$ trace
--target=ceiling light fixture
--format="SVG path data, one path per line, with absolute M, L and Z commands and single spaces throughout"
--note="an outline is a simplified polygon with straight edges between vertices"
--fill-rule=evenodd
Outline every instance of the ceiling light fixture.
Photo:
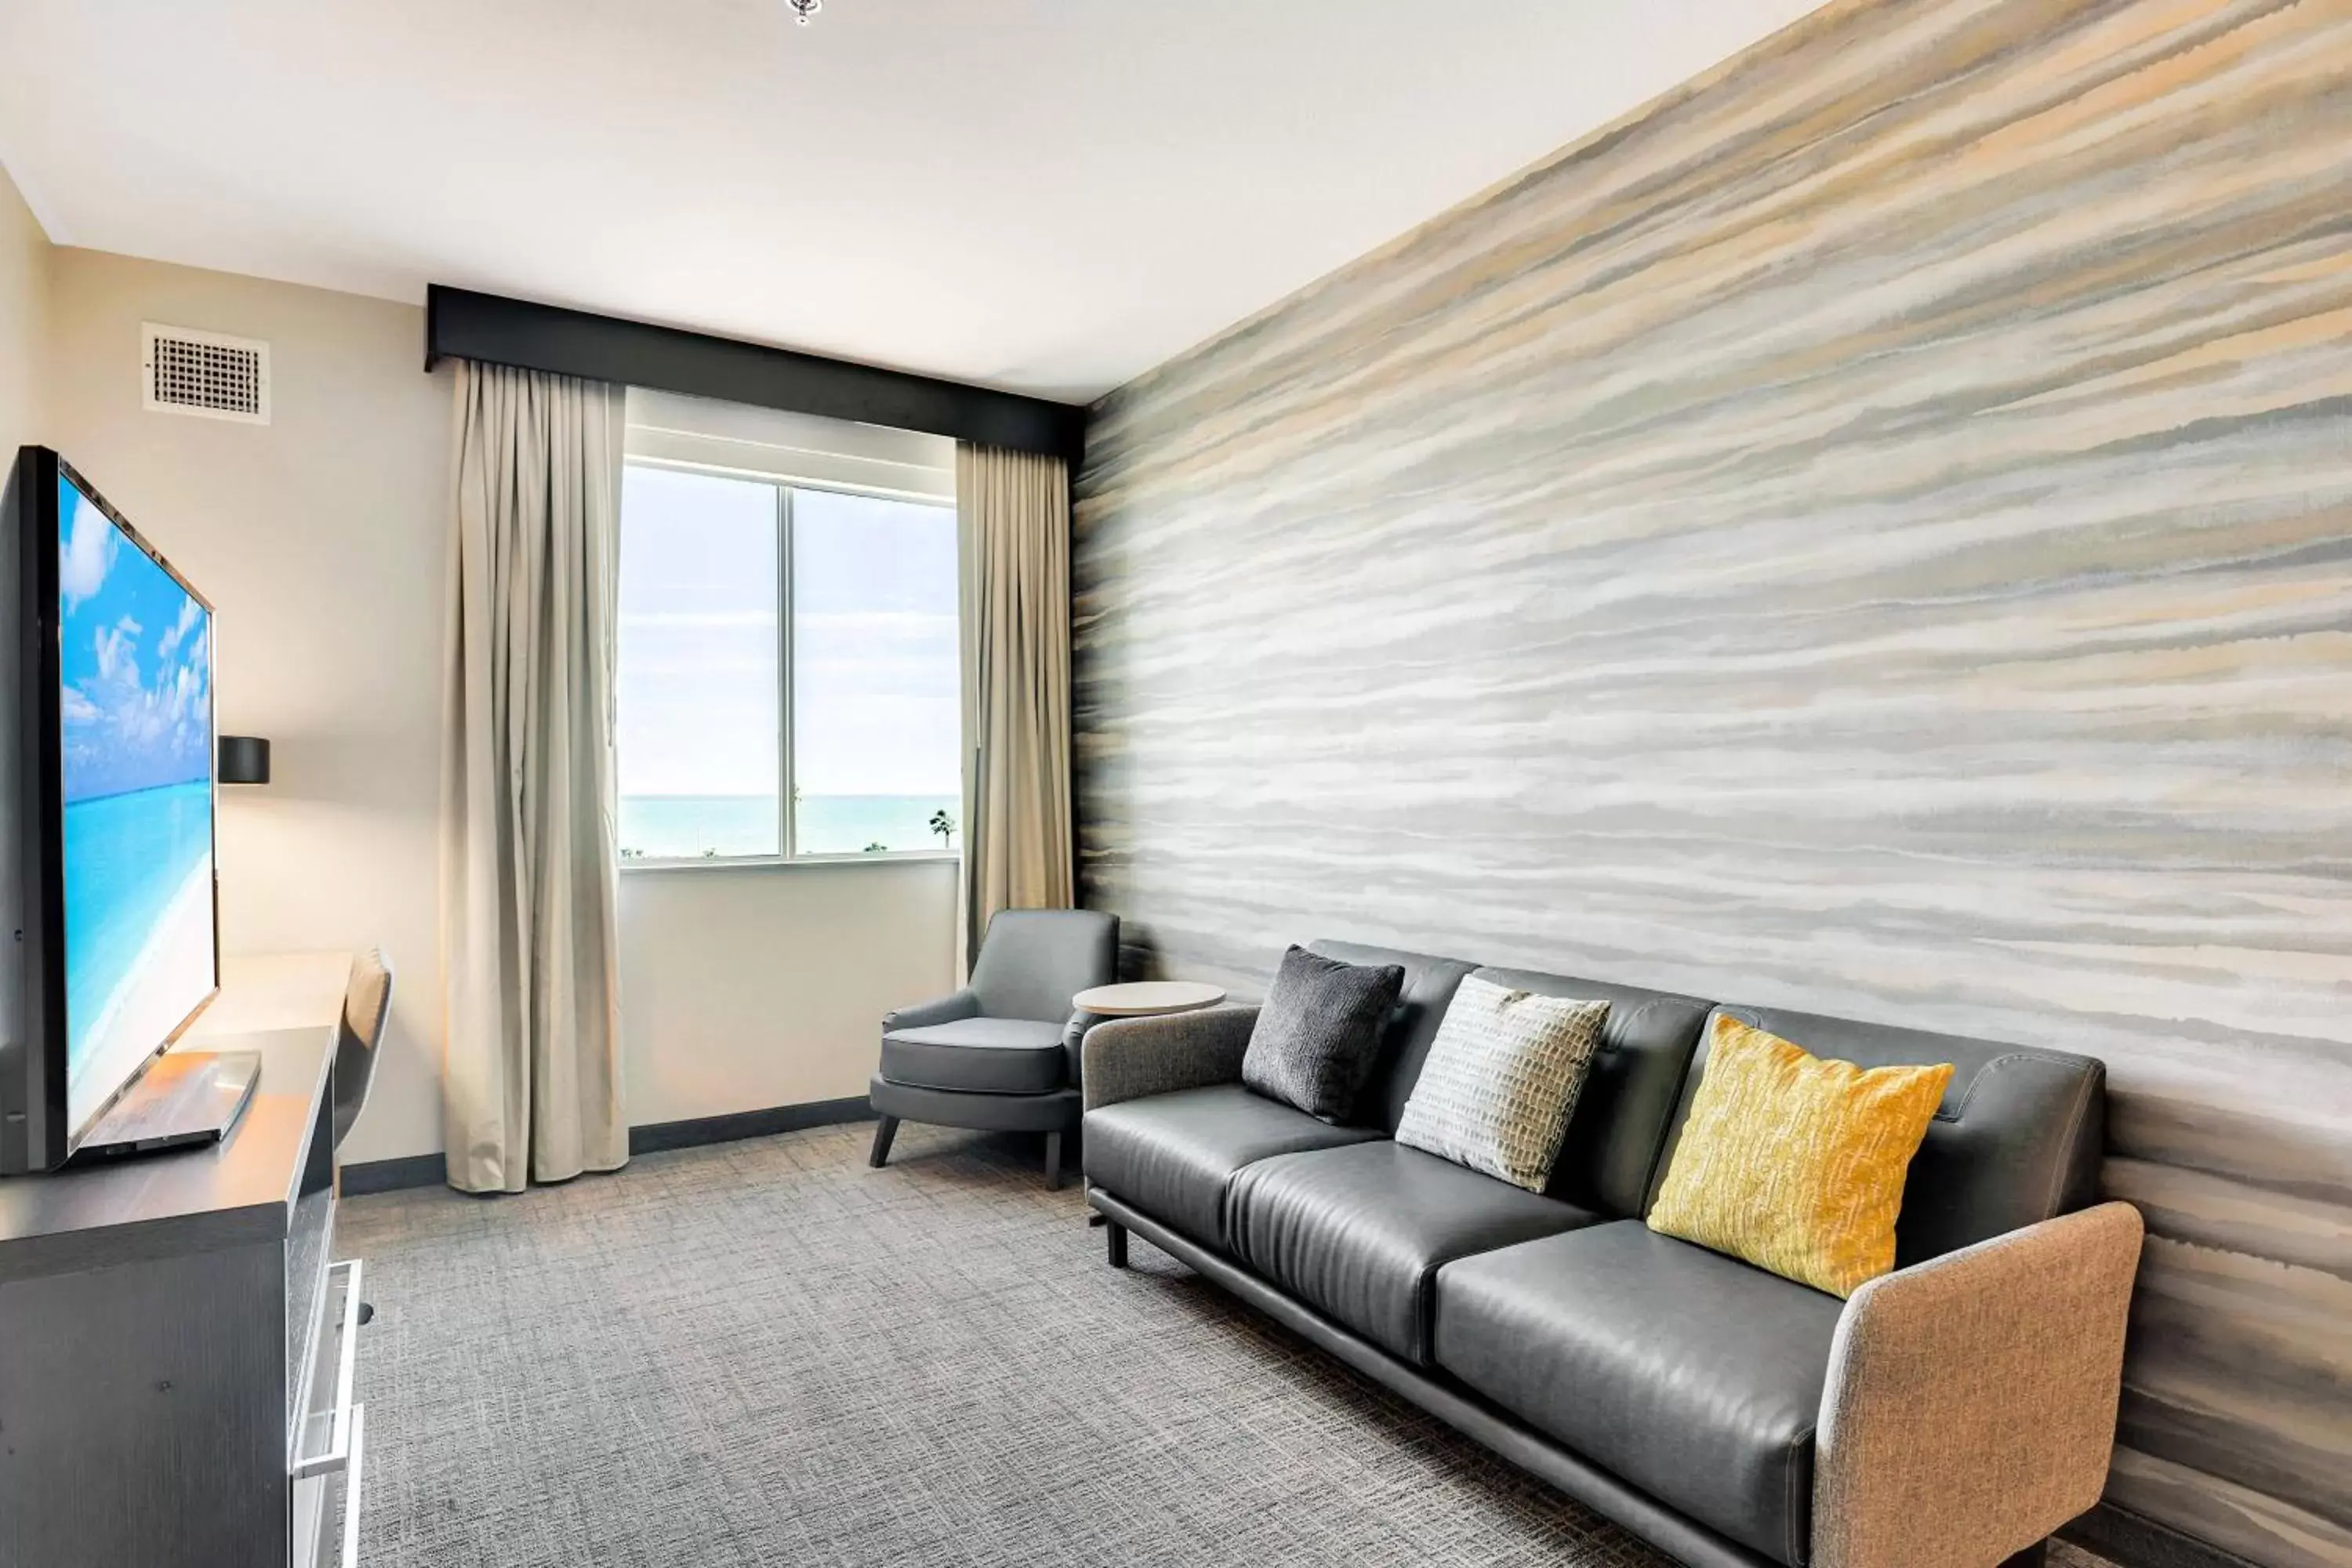
M 791 8 L 796 15 L 796 20 L 799 25 L 807 26 L 813 16 L 822 9 L 823 0 L 786 0 Z

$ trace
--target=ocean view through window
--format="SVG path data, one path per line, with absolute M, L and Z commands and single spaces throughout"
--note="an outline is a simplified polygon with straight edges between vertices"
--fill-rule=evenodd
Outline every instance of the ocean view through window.
M 960 844 L 960 677 L 958 666 L 956 530 L 952 506 L 632 460 L 625 470 L 622 510 L 617 749 L 620 845 L 624 863 L 883 856 L 952 849 Z
M 878 844 L 892 849 L 947 847 L 932 825 L 961 804 L 956 525 L 951 509 L 838 492 L 795 491 L 792 508 L 792 657 L 795 847 L 803 854 L 861 853 Z

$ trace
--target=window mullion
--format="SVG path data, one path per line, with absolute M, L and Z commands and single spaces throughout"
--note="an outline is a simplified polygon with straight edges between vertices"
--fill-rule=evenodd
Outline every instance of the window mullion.
M 788 485 L 776 485 L 779 574 L 778 603 L 778 679 L 780 802 L 779 845 L 784 858 L 797 857 L 793 737 L 793 490 Z

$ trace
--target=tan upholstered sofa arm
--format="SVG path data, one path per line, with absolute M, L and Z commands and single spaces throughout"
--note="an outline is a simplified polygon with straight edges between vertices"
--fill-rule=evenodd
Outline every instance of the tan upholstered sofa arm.
M 1087 1029 L 1081 1046 L 1083 1107 L 1087 1110 L 1129 1100 L 1240 1080 L 1242 1060 L 1258 1014 L 1256 1005 L 1228 1005 L 1150 1017 L 1108 1020 Z
M 2097 1503 L 2107 1476 L 2116 1420 L 2127 1307 L 2143 1237 L 2141 1215 L 2127 1204 L 2109 1203 L 2021 1229 L 1864 1283 L 1847 1302 L 1836 1333 L 1817 1433 L 1811 1563 L 1814 1568 L 1991 1568 Z

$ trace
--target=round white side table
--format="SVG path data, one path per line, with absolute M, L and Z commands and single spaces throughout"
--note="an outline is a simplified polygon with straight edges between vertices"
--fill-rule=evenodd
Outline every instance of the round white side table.
M 1201 982 L 1156 981 L 1109 984 L 1082 991 L 1073 997 L 1073 1008 L 1101 1019 L 1150 1016 L 1194 1010 L 1217 1005 L 1227 997 L 1224 989 Z

